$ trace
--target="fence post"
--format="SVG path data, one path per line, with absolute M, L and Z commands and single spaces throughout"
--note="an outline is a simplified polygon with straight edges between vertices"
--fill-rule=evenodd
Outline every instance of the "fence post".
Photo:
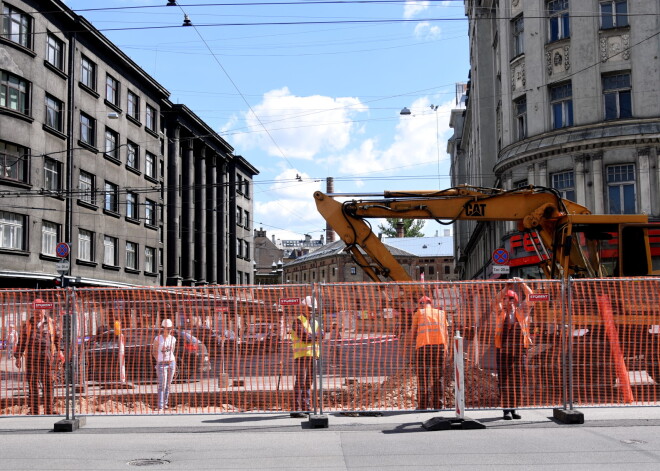
M 55 423 L 52 431 L 59 432 L 71 432 L 78 429 L 81 424 L 80 420 L 75 417 L 75 405 L 76 401 L 75 390 L 76 382 L 74 381 L 75 375 L 75 367 L 77 356 L 77 344 L 78 340 L 75 315 L 75 288 L 66 288 L 65 308 L 63 316 L 63 334 L 65 358 L 65 392 L 66 418 Z
M 562 341 L 561 345 L 562 367 L 562 396 L 563 408 L 557 408 L 553 409 L 553 417 L 560 422 L 571 424 L 584 424 L 584 415 L 579 411 L 573 409 L 573 361 L 572 340 L 573 336 L 572 309 L 572 278 L 570 277 L 566 280 L 562 280 L 561 285 L 562 300 L 561 304 L 562 308 L 562 320 L 561 325 Z
M 324 331 L 323 320 L 324 305 L 323 304 L 322 291 L 318 289 L 318 284 L 313 282 L 312 289 L 312 299 L 317 301 L 313 302 L 312 317 L 312 323 L 316 328 L 312 328 L 312 339 L 313 395 L 312 399 L 313 403 L 313 412 L 309 417 L 309 423 L 312 428 L 328 428 L 328 417 L 323 414 L 323 348 L 322 350 L 323 334 L 317 338 L 317 331 L 320 335 Z M 318 348 L 318 360 L 315 356 Z

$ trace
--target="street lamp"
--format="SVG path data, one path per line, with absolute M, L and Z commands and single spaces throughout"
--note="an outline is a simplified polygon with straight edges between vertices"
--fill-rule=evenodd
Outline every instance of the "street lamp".
M 438 170 L 437 168 L 438 177 L 438 181 L 439 189 L 442 189 L 441 185 L 440 168 L 440 155 L 439 132 L 439 119 L 437 111 L 440 106 L 431 103 L 430 108 L 435 112 L 436 120 L 436 144 L 437 162 Z M 400 115 L 404 116 L 408 116 L 412 114 L 411 110 L 409 108 L 405 107 L 400 110 Z

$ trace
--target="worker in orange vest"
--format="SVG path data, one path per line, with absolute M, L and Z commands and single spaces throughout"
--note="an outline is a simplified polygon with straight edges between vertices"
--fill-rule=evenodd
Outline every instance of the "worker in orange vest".
M 426 296 L 419 298 L 419 305 L 417 310 L 413 315 L 411 332 L 415 342 L 415 364 L 417 379 L 417 397 L 419 410 L 443 408 L 443 389 L 442 385 L 444 366 L 445 350 L 448 345 L 448 324 L 446 314 L 443 310 L 437 309 L 432 306 L 432 299 Z
M 523 396 L 523 387 L 526 376 L 526 359 L 527 351 L 531 346 L 529 306 L 525 298 L 533 291 L 524 283 L 519 283 L 522 290 L 521 294 L 525 299 L 521 302 L 515 286 L 508 284 L 495 298 L 495 343 L 497 360 L 498 382 L 500 397 L 502 403 L 504 420 L 521 419 L 520 414 L 516 413 L 516 408 Z
M 63 355 L 60 349 L 60 336 L 54 321 L 42 307 L 45 303 L 40 299 L 36 299 L 32 305 L 33 315 L 25 321 L 20 330 L 19 341 L 14 353 L 17 368 L 21 370 L 25 358 L 25 368 L 29 390 L 29 415 L 40 415 L 40 404 L 43 404 L 43 413 L 48 416 L 57 414 L 54 404 L 54 374 L 58 365 L 63 359 Z M 39 394 L 43 390 L 43 395 Z

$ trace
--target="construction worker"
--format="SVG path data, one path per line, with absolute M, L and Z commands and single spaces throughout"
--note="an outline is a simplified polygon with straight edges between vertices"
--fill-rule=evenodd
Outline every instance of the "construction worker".
M 526 301 L 520 302 L 519 295 L 510 284 L 497 295 L 495 302 L 495 343 L 497 360 L 498 382 L 500 397 L 502 403 L 504 420 L 521 419 L 520 414 L 516 413 L 516 408 L 523 396 L 523 387 L 526 376 L 526 353 L 531 346 L 529 306 Z M 533 291 L 524 283 L 520 283 L 521 295 L 526 298 Z
M 415 365 L 417 378 L 417 397 L 419 410 L 434 409 L 443 409 L 443 387 L 442 387 L 445 353 L 448 344 L 448 323 L 445 311 L 433 307 L 431 298 L 424 296 L 419 299 L 419 305 L 417 311 L 413 314 L 411 334 L 415 341 L 415 355 L 416 361 Z
M 320 341 L 324 336 L 318 324 L 312 317 L 312 313 L 317 307 L 316 300 L 308 295 L 302 302 L 302 313 L 294 320 L 291 333 L 293 352 L 295 381 L 294 386 L 294 411 L 290 415 L 295 418 L 304 418 L 306 414 L 302 412 L 311 410 L 310 392 L 314 371 L 313 365 L 314 359 L 318 359 L 320 354 Z
M 22 365 L 22 358 L 25 358 L 25 367 L 29 391 L 29 415 L 39 415 L 40 411 L 39 407 L 42 402 L 45 415 L 55 415 L 53 385 L 54 375 L 59 361 L 63 360 L 63 355 L 60 351 L 60 338 L 55 323 L 42 307 L 45 303 L 40 299 L 34 299 L 32 316 L 21 326 L 18 344 L 14 353 L 16 360 L 16 367 L 20 369 Z M 40 394 L 41 388 L 43 392 L 43 398 Z

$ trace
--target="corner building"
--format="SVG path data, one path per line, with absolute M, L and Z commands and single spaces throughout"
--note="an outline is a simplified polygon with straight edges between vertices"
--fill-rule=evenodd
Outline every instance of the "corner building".
M 233 161 L 232 148 L 183 105 L 173 105 L 168 99 L 170 93 L 90 24 L 57 0 L 0 1 L 2 20 L 0 29 L 0 192 L 4 203 L 0 209 L 0 287 L 52 287 L 57 274 L 55 266 L 61 259 L 55 248 L 60 241 L 70 244 L 68 280 L 80 286 L 115 286 L 226 283 L 237 277 L 230 272 L 229 233 L 227 223 L 209 215 L 209 208 L 222 208 L 225 215 L 232 204 L 227 189 L 215 194 L 215 190 L 226 182 Z M 186 187 L 173 180 L 172 167 L 190 182 Z M 179 237 L 170 237 L 173 229 Z
M 469 21 L 470 63 L 467 108 L 453 111 L 450 122 L 455 131 L 447 146 L 451 157 L 453 183 L 509 189 L 530 185 L 554 187 L 566 198 L 586 206 L 595 214 L 645 213 L 654 218 L 660 217 L 660 44 L 658 38 L 660 3 L 654 0 L 518 0 L 486 1 L 465 0 L 465 8 Z M 456 247 L 461 278 L 491 278 L 490 254 L 498 247 L 508 247 L 516 257 L 526 255 L 523 240 L 511 244 L 515 228 L 512 223 L 479 223 L 458 221 Z M 539 276 L 534 267 L 512 267 L 512 276 Z

